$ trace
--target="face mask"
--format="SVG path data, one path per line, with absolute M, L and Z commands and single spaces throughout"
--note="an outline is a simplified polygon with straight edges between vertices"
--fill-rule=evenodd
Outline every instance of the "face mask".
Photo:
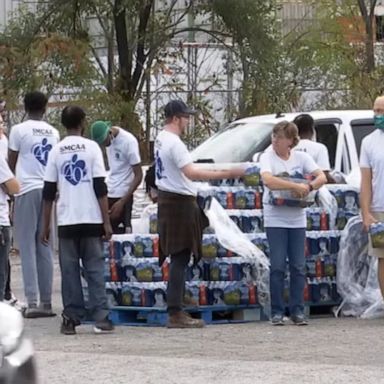
M 379 129 L 384 131 L 384 115 L 375 115 L 374 118 L 374 124 L 375 128 Z

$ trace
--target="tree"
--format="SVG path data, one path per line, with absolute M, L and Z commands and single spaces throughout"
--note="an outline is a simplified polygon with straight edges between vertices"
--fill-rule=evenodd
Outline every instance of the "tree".
M 375 68 L 375 51 L 374 47 L 375 41 L 375 9 L 377 0 L 356 0 L 364 23 L 366 36 L 365 37 L 365 41 L 366 57 L 365 64 L 367 73 L 372 72 Z
M 98 94 L 87 94 L 88 99 L 94 100 L 98 104 L 104 97 L 106 102 L 112 103 L 114 111 L 113 115 L 116 123 L 128 128 L 140 137 L 145 136 L 146 140 L 144 149 L 146 153 L 149 149 L 149 130 L 143 132 L 142 123 L 137 113 L 137 104 L 142 97 L 144 88 L 159 55 L 172 41 L 177 42 L 177 37 L 189 29 L 181 27 L 181 23 L 190 12 L 195 12 L 199 7 L 200 1 L 188 1 L 183 9 L 177 9 L 178 0 L 111 0 L 73 0 L 64 2 L 60 0 L 52 0 L 40 3 L 28 33 L 30 37 L 48 36 L 54 33 L 63 38 L 67 38 L 86 45 L 93 56 L 99 70 L 100 82 Z M 107 62 L 102 58 L 103 54 L 97 47 L 90 31 L 90 22 L 99 32 L 107 48 Z

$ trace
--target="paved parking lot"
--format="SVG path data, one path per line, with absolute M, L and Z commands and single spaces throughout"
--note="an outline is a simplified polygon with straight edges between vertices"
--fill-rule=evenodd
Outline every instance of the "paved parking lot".
M 42 384 L 76 383 L 81 384 L 157 383 L 221 383 L 327 383 L 384 383 L 384 320 L 368 320 L 321 318 L 313 319 L 308 327 L 297 327 L 290 325 L 275 329 L 266 323 L 209 326 L 201 330 L 170 330 L 163 328 L 131 327 L 118 327 L 113 335 L 94 335 L 90 326 L 79 327 L 76 337 L 59 335 L 60 321 L 58 317 L 49 319 L 26 320 L 26 328 L 35 345 Z M 17 259 L 13 259 L 13 286 L 16 293 L 21 296 L 20 266 Z M 55 310 L 60 311 L 59 272 L 56 264 L 54 302 Z

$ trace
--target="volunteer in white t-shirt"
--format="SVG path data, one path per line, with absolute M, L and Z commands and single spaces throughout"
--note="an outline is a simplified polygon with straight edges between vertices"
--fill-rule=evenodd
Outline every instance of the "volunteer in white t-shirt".
M 369 231 L 370 225 L 378 221 L 384 223 L 384 127 L 384 96 L 380 96 L 375 100 L 373 108 L 374 116 L 374 123 L 376 130 L 364 138 L 362 142 L 360 158 L 361 179 L 360 206 L 365 230 Z M 369 255 L 374 256 L 378 258 L 378 278 L 381 291 L 384 298 L 384 249 L 377 248 L 373 248 L 369 237 Z
M 106 149 L 109 166 L 109 174 L 107 178 L 108 194 L 108 200 L 110 212 L 110 217 L 114 233 L 127 233 L 131 232 L 131 218 L 133 202 L 133 195 L 140 184 L 143 176 L 141 166 L 141 161 L 138 141 L 132 134 L 119 127 L 113 126 L 108 122 L 102 121 L 95 121 L 91 127 L 91 138 Z
M 295 117 L 293 122 L 297 127 L 299 132 L 300 140 L 298 144 L 295 148 L 295 150 L 304 152 L 308 153 L 319 167 L 325 174 L 327 178 L 327 183 L 335 183 L 335 181 L 329 173 L 331 169 L 330 165 L 328 149 L 324 144 L 313 141 L 314 133 L 315 135 L 314 121 L 312 117 L 308 114 L 301 114 Z
M 42 198 L 43 181 L 45 169 L 51 149 L 59 140 L 59 133 L 55 128 L 42 120 L 46 109 L 48 100 L 43 93 L 37 91 L 26 94 L 24 101 L 25 109 L 28 116 L 27 120 L 22 123 L 12 127 L 9 139 L 9 164 L 17 179 L 20 183 L 20 192 L 15 196 L 14 211 L 14 233 L 19 248 L 21 260 L 25 295 L 29 306 L 24 313 L 25 317 L 30 318 L 54 316 L 51 305 L 53 270 L 53 254 L 51 248 L 45 247 L 38 240 L 41 232 Z
M 0 155 L 2 155 L 4 159 L 8 160 L 8 139 L 6 135 L 6 130 L 5 123 L 3 119 L 1 112 L 0 115 Z
M 81 283 L 79 261 L 81 260 L 88 285 L 89 295 L 89 305 L 95 321 L 95 332 L 113 331 L 113 325 L 108 318 L 108 302 L 105 289 L 104 276 L 104 259 L 101 239 L 103 235 L 108 241 L 112 233 L 108 212 L 107 189 L 104 179 L 106 174 L 101 150 L 97 144 L 90 140 L 82 137 L 85 128 L 86 118 L 85 112 L 78 106 L 68 106 L 62 111 L 61 120 L 67 131 L 67 136 L 52 149 L 46 170 L 43 194 L 44 204 L 44 213 L 42 241 L 48 247 L 52 207 L 58 190 L 57 212 L 59 245 L 59 258 L 61 271 L 63 311 L 61 329 L 62 334 L 76 334 L 75 327 L 79 325 L 84 318 L 86 313 Z
M 0 155 L 2 155 L 7 162 L 8 160 L 8 136 L 7 138 L 8 126 L 6 104 L 5 100 L 0 100 Z M 4 296 L 4 302 L 20 310 L 24 309 L 25 305 L 16 298 L 11 289 L 11 264 L 8 259 L 8 270 L 7 279 Z M 11 238 L 10 243 L 10 247 L 12 247 L 12 230 L 10 227 Z M 8 205 L 10 205 L 10 199 L 7 195 Z
M 11 243 L 11 241 L 9 211 L 8 195 L 12 195 L 19 192 L 19 184 L 10 169 L 3 155 L 0 153 L 0 301 L 5 300 L 5 291 L 8 278 L 9 268 L 9 254 Z
M 165 257 L 170 255 L 171 260 L 167 293 L 167 303 L 169 316 L 168 327 L 173 328 L 196 328 L 204 326 L 204 321 L 193 319 L 182 310 L 183 299 L 185 286 L 185 270 L 190 260 L 191 253 L 198 259 L 201 255 L 202 232 L 208 221 L 196 201 L 197 190 L 192 180 L 226 179 L 244 176 L 244 169 L 236 169 L 224 171 L 216 171 L 199 169 L 193 162 L 189 152 L 180 137 L 184 134 L 189 122 L 189 118 L 194 112 L 186 106 L 182 100 L 173 100 L 166 105 L 164 111 L 166 120 L 164 129 L 157 136 L 154 149 L 155 161 L 156 184 L 158 188 L 158 219 L 160 264 L 164 261 Z
M 299 207 L 279 206 L 272 205 L 270 201 L 270 191 L 277 190 L 290 190 L 295 197 L 306 197 L 312 190 L 320 188 L 326 181 L 326 177 L 311 157 L 306 153 L 293 150 L 299 141 L 298 130 L 295 124 L 284 121 L 274 125 L 272 136 L 272 150 L 262 154 L 260 161 L 260 171 L 264 185 L 263 203 L 264 207 L 264 224 L 270 248 L 270 283 L 272 318 L 272 325 L 284 325 L 285 304 L 284 299 L 284 280 L 286 269 L 286 261 L 288 256 L 290 276 L 290 315 L 293 322 L 298 325 L 306 325 L 307 321 L 304 315 L 304 305 L 303 298 L 305 282 L 305 260 L 304 251 L 306 224 L 306 217 L 305 210 Z M 300 175 L 304 176 L 311 174 L 316 178 L 308 184 L 304 183 L 297 183 L 283 179 L 277 176 L 297 177 Z

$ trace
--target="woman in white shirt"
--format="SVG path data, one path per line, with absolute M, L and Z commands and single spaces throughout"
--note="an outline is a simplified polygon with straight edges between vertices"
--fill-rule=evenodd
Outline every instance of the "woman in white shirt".
M 301 207 L 281 206 L 272 205 L 270 201 L 270 191 L 277 190 L 290 190 L 294 197 L 304 198 L 313 190 L 320 188 L 326 181 L 326 177 L 308 153 L 292 150 L 299 142 L 298 130 L 295 124 L 284 121 L 274 125 L 272 136 L 272 150 L 265 153 L 261 156 L 260 162 L 261 174 L 265 188 L 263 200 L 264 206 L 264 218 L 266 231 L 270 249 L 270 259 L 271 263 L 270 282 L 272 321 L 272 325 L 284 325 L 285 304 L 283 295 L 284 289 L 284 279 L 286 271 L 286 262 L 288 258 L 290 277 L 290 304 L 289 302 L 291 320 L 298 325 L 306 325 L 307 321 L 304 315 L 305 258 L 304 253 L 306 222 L 305 210 Z M 303 175 L 313 174 L 314 180 L 309 183 L 298 183 L 277 177 L 283 175 L 293 177 L 299 175 Z

